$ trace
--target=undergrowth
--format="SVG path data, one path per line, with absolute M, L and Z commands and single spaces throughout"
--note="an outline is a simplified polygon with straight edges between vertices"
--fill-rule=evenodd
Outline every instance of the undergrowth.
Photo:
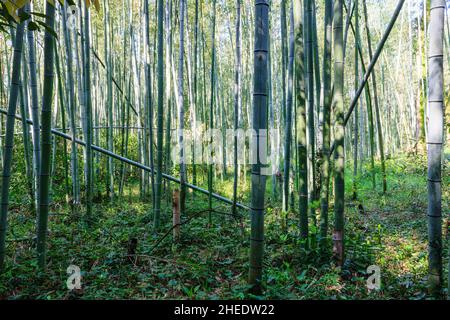
M 246 279 L 248 270 L 249 232 L 248 212 L 240 210 L 239 217 L 230 216 L 230 207 L 214 201 L 213 224 L 208 224 L 207 197 L 189 192 L 186 215 L 182 217 L 181 240 L 174 243 L 171 231 L 171 199 L 164 199 L 162 215 L 163 226 L 158 234 L 153 233 L 151 200 L 140 198 L 136 170 L 129 171 L 123 196 L 111 201 L 104 196 L 103 186 L 97 185 L 99 195 L 96 199 L 92 221 L 84 221 L 84 207 L 73 208 L 65 202 L 63 168 L 58 165 L 54 172 L 53 189 L 47 253 L 48 264 L 46 272 L 37 271 L 35 255 L 35 213 L 32 208 L 29 194 L 26 190 L 25 175 L 17 172 L 23 164 L 18 160 L 12 180 L 6 266 L 0 277 L 0 298 L 9 299 L 301 299 L 428 299 L 426 291 L 427 259 L 426 182 L 426 159 L 422 156 L 402 156 L 388 161 L 388 193 L 384 196 L 380 190 L 380 167 L 376 167 L 377 189 L 372 189 L 368 166 L 364 167 L 358 178 L 358 201 L 346 200 L 346 262 L 342 269 L 335 266 L 329 254 L 321 255 L 315 245 L 317 228 L 311 225 L 311 249 L 304 251 L 298 237 L 298 213 L 291 211 L 286 218 L 280 213 L 280 206 L 269 193 L 265 220 L 266 228 L 264 271 L 265 292 L 262 297 L 249 296 Z M 82 271 L 82 290 L 70 292 L 66 287 L 68 265 L 78 265 Z M 367 267 L 376 264 L 381 268 L 381 291 L 367 291 Z M 232 179 L 216 177 L 215 192 L 231 197 Z M 240 182 L 239 200 L 247 204 L 250 185 Z M 443 188 L 443 213 L 449 212 L 448 188 Z M 351 196 L 352 176 L 350 168 L 346 177 L 346 192 Z M 136 250 L 129 257 L 129 244 L 132 239 L 137 242 Z M 444 174 L 444 186 L 449 184 L 448 174 Z M 331 203 L 330 224 L 332 229 L 333 216 Z M 166 184 L 164 195 L 170 194 Z M 328 239 L 329 250 L 331 254 L 331 240 Z

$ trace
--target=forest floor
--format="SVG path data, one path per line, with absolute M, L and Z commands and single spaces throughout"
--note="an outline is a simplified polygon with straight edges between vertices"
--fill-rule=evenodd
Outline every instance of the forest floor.
M 82 212 L 73 214 L 64 201 L 55 201 L 49 223 L 48 268 L 45 274 L 36 271 L 34 240 L 35 224 L 34 213 L 20 204 L 27 199 L 21 180 L 13 179 L 13 197 L 9 217 L 6 269 L 0 276 L 0 299 L 236 299 L 255 298 L 248 295 L 246 280 L 248 271 L 249 227 L 247 212 L 241 211 L 242 219 L 229 216 L 230 207 L 215 202 L 211 226 L 208 221 L 207 196 L 188 194 L 187 215 L 181 219 L 186 222 L 181 228 L 181 240 L 174 244 L 171 231 L 156 247 L 157 240 L 171 227 L 171 203 L 164 199 L 163 224 L 159 236 L 152 233 L 151 204 L 140 200 L 137 194 L 137 183 L 126 189 L 124 197 L 111 203 L 104 201 L 95 204 L 93 220 L 88 228 L 81 220 Z M 297 215 L 292 212 L 287 218 L 287 227 L 278 209 L 273 208 L 269 199 L 266 217 L 266 241 L 264 267 L 265 294 L 260 299 L 426 299 L 427 249 L 427 211 L 426 160 L 424 156 L 403 156 L 388 160 L 388 194 L 380 194 L 380 173 L 377 165 L 377 190 L 373 191 L 368 170 L 359 179 L 359 201 L 346 200 L 346 240 L 347 260 L 342 271 L 327 259 L 318 259 L 316 250 L 302 251 L 298 240 Z M 78 265 L 82 271 L 81 290 L 72 293 L 67 289 L 66 282 L 69 276 L 66 272 L 69 265 Z M 371 265 L 378 265 L 381 270 L 381 290 L 368 292 L 366 268 Z M 449 168 L 446 164 L 443 185 L 443 213 L 446 223 L 449 210 Z M 215 191 L 230 197 L 232 181 L 221 182 L 218 177 Z M 131 258 L 127 256 L 129 239 L 137 239 L 137 255 Z M 240 187 L 243 203 L 248 200 L 249 184 Z M 351 196 L 352 176 L 350 168 L 347 172 L 347 194 Z M 63 178 L 54 181 L 55 189 L 61 188 Z M 329 216 L 332 229 L 333 216 Z M 444 245 L 446 258 L 448 245 Z

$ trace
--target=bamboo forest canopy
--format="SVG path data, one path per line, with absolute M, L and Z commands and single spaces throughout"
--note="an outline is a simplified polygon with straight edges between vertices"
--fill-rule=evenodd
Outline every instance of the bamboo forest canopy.
M 87 298 L 264 298 L 299 299 L 441 298 L 447 293 L 448 219 L 448 173 L 450 154 L 445 106 L 450 102 L 449 85 L 450 41 L 449 0 L 33 0 L 0 0 L 0 154 L 1 188 L 0 213 L 0 297 L 67 297 L 61 289 L 66 268 L 87 274 L 68 289 Z M 30 279 L 35 268 L 53 280 L 37 284 L 36 290 L 11 279 Z M 114 279 L 112 286 L 142 288 L 107 295 L 99 276 Z M 379 280 L 365 282 L 374 270 Z

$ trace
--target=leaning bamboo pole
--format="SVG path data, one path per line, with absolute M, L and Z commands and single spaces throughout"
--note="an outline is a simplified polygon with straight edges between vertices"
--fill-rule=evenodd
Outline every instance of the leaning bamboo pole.
M 399 1 L 391 19 L 376 50 L 363 78 L 356 93 L 351 102 L 349 109 L 345 115 L 344 124 L 347 124 L 362 93 L 367 83 L 382 52 L 385 44 L 396 22 L 405 0 L 399 0 Z M 329 153 L 333 154 L 336 146 L 334 142 Z
M 157 174 L 156 170 L 155 170 L 138 162 L 125 157 L 119 155 L 108 150 L 95 145 L 91 145 L 93 151 L 100 153 L 112 158 L 130 165 L 139 169 L 146 171 L 150 173 Z M 190 183 L 186 183 L 186 187 L 194 191 L 196 191 L 207 196 L 211 193 L 207 190 L 197 186 Z M 233 205 L 233 200 L 227 198 L 216 193 L 212 193 L 212 198 L 219 201 L 229 205 Z M 51 133 L 57 136 L 67 140 L 72 140 L 72 136 L 52 128 Z M 162 178 L 170 182 L 177 184 L 181 183 L 179 179 L 177 178 L 162 172 L 161 174 Z M 244 210 L 251 210 L 247 205 L 240 203 L 236 203 L 237 208 Z M 86 142 L 79 139 L 75 139 L 75 143 L 85 148 Z M 14 118 L 20 121 L 24 121 L 21 116 L 17 115 L 13 115 Z M 9 113 L 5 110 L 0 108 L 0 114 L 6 115 Z M 33 126 L 33 121 L 29 119 L 24 120 L 29 124 Z

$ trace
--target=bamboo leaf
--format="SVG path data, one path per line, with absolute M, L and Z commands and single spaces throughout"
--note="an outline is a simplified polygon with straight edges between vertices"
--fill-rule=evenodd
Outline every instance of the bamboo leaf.
M 31 31 L 39 30 L 39 27 L 36 22 L 32 21 L 31 20 L 28 24 L 28 30 Z
M 55 31 L 44 23 L 44 22 L 36 20 L 36 24 L 37 23 L 45 28 L 46 32 L 47 31 L 56 38 L 58 38 L 58 37 Z
M 36 12 L 30 12 L 30 15 L 34 15 L 42 18 L 46 18 L 46 15 L 42 13 Z

